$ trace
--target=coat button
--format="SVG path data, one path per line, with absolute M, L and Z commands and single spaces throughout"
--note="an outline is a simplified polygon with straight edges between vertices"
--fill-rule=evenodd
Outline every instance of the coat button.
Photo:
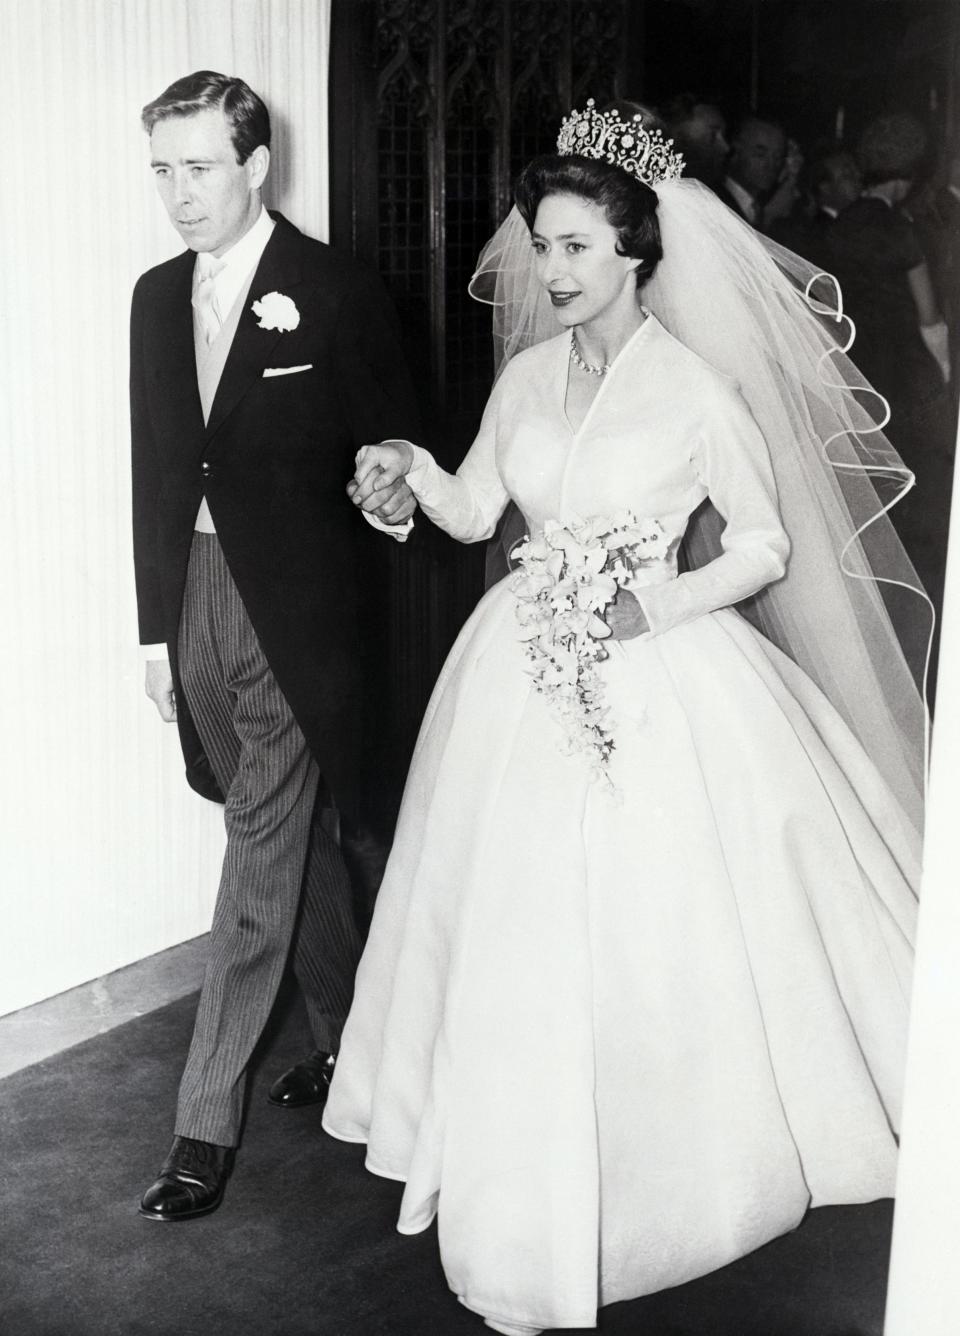
M 211 466 L 208 461 L 203 461 L 201 465 L 201 470 L 202 474 L 206 477 L 210 476 L 211 472 Z

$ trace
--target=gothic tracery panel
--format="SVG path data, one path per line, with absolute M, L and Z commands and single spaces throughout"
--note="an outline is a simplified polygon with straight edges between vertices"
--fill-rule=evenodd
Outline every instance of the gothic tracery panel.
M 341 212 L 341 242 L 349 226 L 351 244 L 380 271 L 399 310 L 408 360 L 419 385 L 426 418 L 426 441 L 446 466 L 456 467 L 475 432 L 493 375 L 489 310 L 470 299 L 466 288 L 480 249 L 510 208 L 514 178 L 528 158 L 552 149 L 561 115 L 571 107 L 573 94 L 603 101 L 621 95 L 628 0 L 335 0 L 334 16 L 353 36 L 340 89 L 351 104 L 347 117 L 355 151 L 348 170 L 350 204 Z M 466 549 L 421 524 L 415 552 L 388 551 L 383 592 L 390 610 L 389 643 L 383 647 L 392 670 L 386 688 L 399 741 L 397 755 L 409 754 L 426 699 L 445 652 L 483 587 L 483 544 Z
M 552 147 L 559 119 L 576 97 L 592 96 L 600 102 L 621 94 L 626 8 L 623 0 L 376 0 L 378 254 L 374 257 L 409 320 L 428 335 L 431 402 L 456 455 L 469 439 L 488 391 L 491 372 L 488 314 L 469 299 L 465 289 L 480 248 L 509 208 L 513 179 L 527 159 Z

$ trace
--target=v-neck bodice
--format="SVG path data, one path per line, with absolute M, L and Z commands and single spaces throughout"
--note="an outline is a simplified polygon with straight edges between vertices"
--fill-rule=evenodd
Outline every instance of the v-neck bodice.
M 630 349 L 641 333 L 650 314 L 644 309 L 644 319 L 617 354 L 607 371 L 601 378 L 596 393 L 590 403 L 579 425 L 575 426 L 569 416 L 567 409 L 572 373 L 572 359 L 570 353 L 570 334 L 566 335 L 563 345 L 566 349 L 565 362 L 559 373 L 558 380 L 561 390 L 561 412 L 574 438 L 587 426 L 595 404 L 603 395 L 614 376 L 615 369 Z
M 491 536 L 509 499 L 521 509 L 530 533 L 541 529 L 546 521 L 617 516 L 628 510 L 638 519 L 657 519 L 668 535 L 671 554 L 656 578 L 677 588 L 656 591 L 659 608 L 650 607 L 648 619 L 671 623 L 744 597 L 783 572 L 789 545 L 778 514 L 774 480 L 765 441 L 734 384 L 674 339 L 651 314 L 619 354 L 578 430 L 573 431 L 563 409 L 570 336 L 565 332 L 512 358 L 489 399 L 478 436 L 455 476 L 442 471 L 427 452 L 417 447 L 409 481 L 425 514 L 461 541 L 474 541 Z M 677 579 L 676 553 L 690 517 L 708 495 L 726 521 L 723 557 Z

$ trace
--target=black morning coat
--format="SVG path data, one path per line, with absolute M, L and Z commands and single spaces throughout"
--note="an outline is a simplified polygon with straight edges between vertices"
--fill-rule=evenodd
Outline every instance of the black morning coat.
M 275 227 L 257 269 L 205 428 L 197 384 L 191 294 L 195 252 L 187 252 L 142 274 L 132 296 L 130 379 L 134 556 L 141 644 L 166 642 L 173 672 L 179 731 L 190 784 L 205 796 L 222 800 L 184 697 L 177 665 L 177 637 L 195 518 L 205 492 L 223 553 L 271 668 L 319 764 L 327 786 L 345 811 L 354 811 L 358 797 L 363 701 L 358 615 L 358 560 L 365 544 L 394 541 L 370 528 L 344 492 L 358 446 L 390 437 L 417 439 L 417 414 L 394 311 L 377 275 L 348 256 L 304 235 L 277 213 Z M 289 297 L 301 315 L 293 331 L 260 328 L 251 304 L 272 291 Z M 264 369 L 308 366 L 311 370 L 264 378 Z

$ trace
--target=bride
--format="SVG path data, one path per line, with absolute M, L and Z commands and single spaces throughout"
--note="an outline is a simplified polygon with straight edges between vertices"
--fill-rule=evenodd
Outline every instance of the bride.
M 424 721 L 323 1121 L 329 1134 L 367 1145 L 367 1167 L 406 1184 L 398 1228 L 414 1234 L 437 1218 L 443 1269 L 458 1299 L 501 1333 L 596 1327 L 598 1306 L 675 1285 L 719 1267 L 798 1225 L 810 1205 L 865 1202 L 893 1192 L 920 854 L 924 709 L 907 656 L 915 643 L 887 614 L 909 612 L 915 579 L 883 510 L 909 477 L 877 428 L 868 388 L 841 352 L 829 313 L 806 294 L 800 260 L 760 239 L 699 184 L 680 180 L 681 162 L 655 129 L 588 107 L 565 120 L 557 154 L 532 161 L 519 179 L 516 209 L 485 252 L 477 285 L 494 301 L 503 365 L 474 444 L 454 477 L 405 441 L 360 451 L 353 500 L 372 507 L 379 487 L 405 474 L 426 516 L 464 542 L 488 538 L 512 499 L 533 538 L 588 517 L 600 528 L 625 512 L 663 533 L 663 549 L 626 578 L 604 614 L 606 656 L 598 665 L 612 746 L 602 780 L 529 673 L 515 575 L 491 588 L 466 624 L 442 671 Z

